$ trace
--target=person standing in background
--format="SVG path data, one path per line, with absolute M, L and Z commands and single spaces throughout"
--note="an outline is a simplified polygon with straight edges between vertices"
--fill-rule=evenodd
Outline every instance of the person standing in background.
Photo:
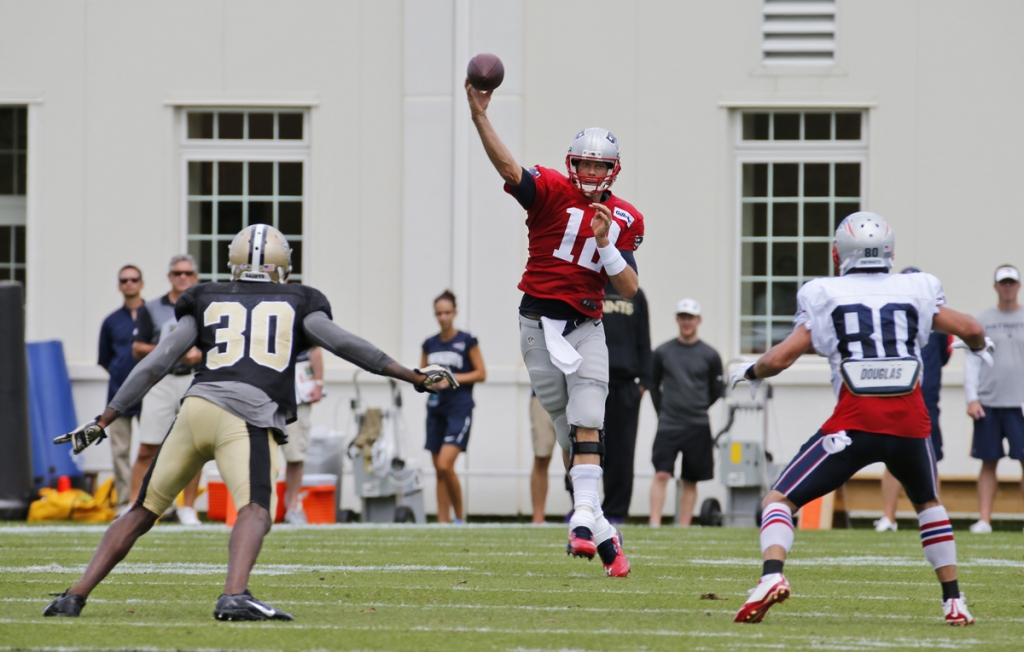
M 285 460 L 285 509 L 284 522 L 291 524 L 307 524 L 307 520 L 300 497 L 303 477 L 305 456 L 310 444 L 312 424 L 311 417 L 312 405 L 323 398 L 323 358 L 321 348 L 315 346 L 297 355 L 295 366 L 296 407 L 296 421 L 286 426 L 285 431 L 287 442 L 280 447 Z
M 701 305 L 693 299 L 684 299 L 678 303 L 676 318 L 680 336 L 661 345 L 654 351 L 651 396 L 660 421 L 651 453 L 656 474 L 650 492 L 651 509 L 649 522 L 652 527 L 660 527 L 668 480 L 672 477 L 677 454 L 683 454 L 681 475 L 683 488 L 679 498 L 679 527 L 689 527 L 697 497 L 697 482 L 714 478 L 713 442 L 707 411 L 724 393 L 723 368 L 720 356 L 714 349 L 699 340 L 698 329 L 701 322 Z
M 531 392 L 530 409 L 531 436 L 534 459 L 530 480 L 532 511 L 532 524 L 541 524 L 545 523 L 546 507 L 546 498 L 548 490 L 548 471 L 556 441 L 556 434 L 555 427 L 550 417 L 541 404 L 535 393 Z
M 176 418 L 184 395 L 192 383 L 194 368 L 202 362 L 202 354 L 198 348 L 192 347 L 171 369 L 167 375 L 149 390 L 142 402 L 139 433 L 140 444 L 132 475 L 131 501 L 135 502 L 145 477 L 160 447 Z M 194 259 L 189 254 L 180 254 L 172 257 L 169 263 L 168 279 L 172 289 L 160 298 L 148 302 L 139 309 L 132 352 L 135 360 L 142 360 L 154 350 L 159 342 L 176 328 L 175 303 L 184 292 L 199 282 Z M 184 506 L 177 511 L 180 522 L 187 525 L 200 525 L 194 506 L 201 473 L 183 489 Z
M 978 484 L 980 520 L 970 526 L 971 533 L 991 534 L 991 515 L 998 484 L 996 471 L 999 460 L 1006 455 L 1002 441 L 1006 438 L 1009 448 L 1008 456 L 1020 462 L 1024 469 L 1024 313 L 1018 301 L 1018 294 L 1021 286 L 1019 270 L 1011 265 L 1002 265 L 995 271 L 994 285 L 998 298 L 997 305 L 978 314 L 977 319 L 995 344 L 992 366 L 980 365 L 975 356 L 967 356 L 965 367 L 964 392 L 968 403 L 967 412 L 974 421 L 974 429 L 971 456 L 982 461 Z M 1024 479 L 1020 487 L 1024 494 Z
M 609 356 L 609 390 L 605 408 L 605 444 L 606 450 L 603 479 L 605 496 L 602 507 L 608 521 L 613 524 L 623 524 L 628 514 L 633 489 L 635 448 L 641 399 L 651 382 L 651 349 L 648 304 L 643 290 L 639 288 L 633 298 L 624 298 L 609 281 L 605 289 L 603 319 Z
M 435 317 L 441 329 L 440 333 L 429 338 L 423 343 L 421 366 L 440 365 L 448 368 L 454 375 L 459 384 L 458 388 L 443 395 L 433 394 L 428 398 L 425 448 L 431 452 L 437 476 L 438 522 L 449 523 L 453 511 L 455 523 L 463 523 L 465 518 L 461 485 L 454 468 L 458 455 L 466 450 L 471 428 L 474 403 L 472 395 L 473 385 L 486 380 L 486 370 L 477 339 L 468 333 L 457 330 L 453 324 L 457 314 L 455 294 L 446 290 L 434 300 Z
M 98 362 L 109 374 L 107 403 L 111 400 L 137 363 L 132 354 L 132 345 L 138 312 L 145 300 L 140 296 L 144 285 L 141 271 L 134 264 L 123 265 L 118 274 L 118 288 L 124 299 L 123 306 L 106 317 L 101 327 L 98 350 Z M 107 430 L 110 441 L 115 489 L 117 494 L 115 513 L 119 516 L 128 507 L 131 494 L 132 469 L 130 456 L 132 431 L 132 421 L 139 418 L 141 407 L 137 405 L 129 409 L 108 425 Z

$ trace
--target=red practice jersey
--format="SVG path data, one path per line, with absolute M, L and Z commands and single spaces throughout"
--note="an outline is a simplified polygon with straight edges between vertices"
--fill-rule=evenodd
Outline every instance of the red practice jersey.
M 531 296 L 564 301 L 580 312 L 592 318 L 600 318 L 608 276 L 603 268 L 590 224 L 595 212 L 590 206 L 592 202 L 564 175 L 553 169 L 537 166 L 527 171 L 534 178 L 536 193 L 532 206 L 528 209 L 526 222 L 529 232 L 529 256 L 524 274 L 518 288 Z M 609 198 L 602 203 L 612 211 L 613 221 L 607 236 L 617 249 L 632 252 L 638 248 L 644 236 L 644 217 L 629 203 L 608 192 Z M 513 193 L 506 183 L 505 192 Z

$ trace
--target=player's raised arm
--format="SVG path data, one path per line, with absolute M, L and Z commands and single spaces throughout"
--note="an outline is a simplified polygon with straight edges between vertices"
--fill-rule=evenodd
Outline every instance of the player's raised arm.
M 478 90 L 471 85 L 467 78 L 465 85 L 473 122 L 480 136 L 484 149 L 493 165 L 507 184 L 513 187 L 518 186 L 522 177 L 522 168 L 515 160 L 511 153 L 498 136 L 486 113 L 493 93 Z
M 741 364 L 735 368 L 731 376 L 730 387 L 734 388 L 739 383 L 745 380 L 751 382 L 751 394 L 753 399 L 760 384 L 763 379 L 777 375 L 794 364 L 804 354 L 813 351 L 811 331 L 803 324 L 797 324 L 793 331 L 786 339 L 772 347 L 754 363 Z

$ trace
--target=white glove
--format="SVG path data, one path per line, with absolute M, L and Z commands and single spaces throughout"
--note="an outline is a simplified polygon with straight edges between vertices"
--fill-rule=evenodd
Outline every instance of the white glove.
M 835 454 L 843 451 L 852 444 L 852 440 L 846 433 L 846 431 L 840 431 L 834 434 L 823 436 L 823 448 L 830 454 Z
M 985 339 L 985 346 L 977 350 L 972 350 L 964 340 L 957 340 L 951 347 L 955 349 L 957 348 L 965 350 L 979 358 L 989 366 L 994 364 L 992 354 L 995 350 L 995 346 L 994 342 L 991 338 L 986 336 Z
M 745 381 L 750 383 L 750 391 L 751 399 L 755 400 L 759 388 L 764 379 L 749 380 L 745 376 L 747 370 L 753 367 L 755 363 L 747 363 L 736 366 L 731 375 L 731 380 L 730 389 L 734 389 L 738 383 Z

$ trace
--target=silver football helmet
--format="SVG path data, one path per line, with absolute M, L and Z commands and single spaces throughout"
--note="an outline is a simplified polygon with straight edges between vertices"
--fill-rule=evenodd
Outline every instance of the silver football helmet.
M 876 213 L 861 211 L 849 215 L 840 223 L 835 233 L 833 244 L 833 259 L 840 275 L 844 275 L 854 269 L 868 269 L 878 271 L 887 271 L 892 268 L 894 257 L 894 233 L 884 218 Z
M 586 194 L 591 194 L 604 191 L 611 186 L 621 169 L 619 151 L 616 137 L 606 129 L 591 127 L 583 130 L 576 135 L 570 145 L 565 162 L 569 177 L 573 184 Z M 610 168 L 608 174 L 604 176 L 588 175 L 579 175 L 576 166 L 578 159 L 588 159 L 606 162 Z
M 284 235 L 274 227 L 264 224 L 256 224 L 245 228 L 234 237 L 229 248 L 229 264 L 233 280 L 285 283 L 291 271 L 291 249 Z

